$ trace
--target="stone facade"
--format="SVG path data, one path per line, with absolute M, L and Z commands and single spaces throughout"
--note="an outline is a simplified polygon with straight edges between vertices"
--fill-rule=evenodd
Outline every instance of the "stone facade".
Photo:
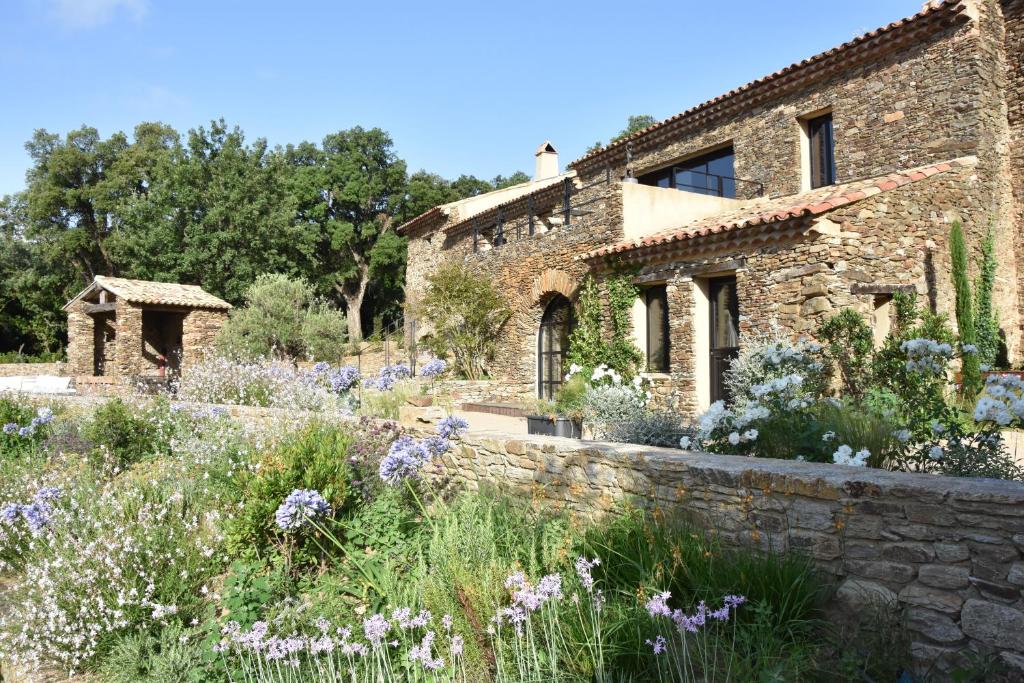
M 895 290 L 914 290 L 932 309 L 954 318 L 947 237 L 953 222 L 962 222 L 976 269 L 982 242 L 991 231 L 999 257 L 994 300 L 1011 361 L 1021 358 L 1024 273 L 1016 261 L 1024 256 L 1024 151 L 1024 69 L 1024 1 L 970 0 L 930 4 L 921 12 L 689 110 L 572 163 L 572 218 L 566 227 L 558 196 L 547 186 L 537 190 L 528 213 L 521 199 L 480 214 L 430 212 L 411 223 L 407 288 L 410 303 L 423 294 L 428 274 L 444 261 L 457 261 L 490 278 L 507 296 L 514 312 L 491 368 L 493 376 L 527 387 L 537 379 L 537 331 L 544 306 L 554 293 L 576 292 L 585 275 L 636 270 L 638 285 L 666 284 L 669 310 L 670 372 L 653 377 L 656 393 L 692 414 L 708 404 L 704 344 L 706 308 L 700 293 L 710 276 L 735 275 L 739 297 L 741 339 L 776 326 L 795 336 L 810 334 L 821 320 L 848 306 L 872 315 L 875 306 Z M 720 209 L 654 225 L 658 210 L 635 211 L 635 196 L 620 179 L 639 176 L 724 145 L 733 147 L 735 177 L 747 180 Z M 807 144 L 803 121 L 824 111 L 832 114 L 836 176 L 833 191 L 809 189 Z M 678 207 L 679 191 L 662 189 L 644 196 Z M 652 225 L 629 225 L 635 215 L 643 215 Z M 529 214 L 534 216 L 534 232 L 526 228 Z
M 953 478 L 798 462 L 715 455 L 545 437 L 515 437 L 494 433 L 468 434 L 452 454 L 445 456 L 444 481 L 456 488 L 496 487 L 590 516 L 600 516 L 626 501 L 692 516 L 728 546 L 807 554 L 837 586 L 835 599 L 844 612 L 856 614 L 876 600 L 903 610 L 915 660 L 925 669 L 935 662 L 940 673 L 955 667 L 971 652 L 999 655 L 1015 674 L 1024 677 L 1024 489 L 1016 482 Z

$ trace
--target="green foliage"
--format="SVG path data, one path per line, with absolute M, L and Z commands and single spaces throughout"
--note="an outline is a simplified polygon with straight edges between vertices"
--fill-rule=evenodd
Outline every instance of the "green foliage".
M 114 398 L 99 407 L 82 429 L 82 436 L 97 446 L 89 455 L 91 463 L 99 469 L 113 473 L 120 472 L 150 456 L 166 453 L 169 445 L 148 414 L 142 414 L 119 398 Z
M 880 349 L 876 351 L 872 360 L 872 388 L 865 394 L 865 401 L 882 409 L 894 411 L 897 420 L 911 430 L 915 441 L 930 437 L 930 422 L 946 408 L 946 379 L 942 376 L 910 371 L 906 366 L 906 353 L 900 348 L 904 342 L 918 338 L 932 339 L 940 343 L 953 343 L 955 338 L 945 317 L 918 307 L 916 295 L 898 292 L 893 297 L 895 316 L 893 328 Z
M 367 388 L 363 388 L 360 398 L 359 413 L 364 416 L 379 419 L 398 420 L 400 416 L 400 409 L 415 392 L 410 382 L 398 382 L 390 391 L 378 391 Z
M 562 383 L 555 397 L 555 410 L 558 415 L 579 419 L 582 415 L 584 404 L 590 385 L 586 376 L 582 373 L 576 373 Z
M 978 364 L 995 367 L 1000 355 L 1000 343 L 998 316 L 994 310 L 992 301 L 996 272 L 998 264 L 995 252 L 995 239 L 991 229 L 982 243 L 982 259 L 975 285 L 975 314 L 976 344 L 978 348 Z
M 643 354 L 632 341 L 630 313 L 638 292 L 629 275 L 614 275 L 604 281 L 609 313 L 608 323 L 611 339 L 605 339 L 604 332 L 605 317 L 602 302 L 602 294 L 596 282 L 590 276 L 584 281 L 576 305 L 576 324 L 570 336 L 566 363 L 582 366 L 587 376 L 594 369 L 603 364 L 615 370 L 628 380 L 636 373 L 643 360 Z
M 188 630 L 177 624 L 171 624 L 155 632 L 144 630 L 126 634 L 114 642 L 109 653 L 103 660 L 98 673 L 101 680 L 107 683 L 197 683 L 208 679 L 203 677 L 206 666 L 206 644 L 202 642 L 200 633 L 194 630 Z
M 834 366 L 838 368 L 844 394 L 856 400 L 861 400 L 870 382 L 871 363 L 873 348 L 873 334 L 870 327 L 858 312 L 852 309 L 844 309 L 819 325 L 815 333 L 816 338 L 823 343 L 829 359 Z
M 656 123 L 657 119 L 650 115 L 645 114 L 641 115 L 629 115 L 626 127 L 610 139 L 608 144 L 612 144 L 652 125 Z M 589 153 L 600 149 L 604 146 L 599 140 L 586 151 Z
M 344 511 L 349 501 L 349 474 L 346 458 L 353 439 L 351 431 L 341 426 L 314 423 L 287 437 L 274 448 L 264 454 L 256 471 L 242 480 L 242 494 L 243 506 L 228 526 L 227 535 L 228 546 L 234 555 L 245 559 L 265 557 L 271 546 L 286 537 L 276 528 L 274 514 L 283 500 L 295 489 L 312 489 L 320 492 L 336 511 Z M 301 536 L 293 534 L 287 538 L 296 538 L 297 561 L 310 560 L 318 547 L 312 535 Z
M 488 362 L 493 356 L 501 330 L 511 314 L 505 299 L 497 290 L 487 276 L 477 274 L 458 264 L 446 264 L 428 277 L 428 287 L 422 303 L 422 312 L 434 333 L 423 342 L 437 357 L 452 358 L 454 371 L 468 379 L 479 380 L 486 376 Z
M 216 345 L 223 354 L 232 358 L 251 359 L 259 357 L 283 359 L 307 358 L 311 360 L 334 359 L 338 357 L 345 340 L 345 319 L 341 312 L 316 297 L 313 289 L 304 279 L 295 279 L 279 274 L 266 274 L 258 277 L 245 292 L 245 307 L 233 309 L 227 322 L 218 334 Z
M 955 311 L 961 346 L 976 344 L 976 329 L 968 270 L 967 246 L 960 221 L 955 221 L 951 229 L 950 236 L 950 248 L 952 277 L 955 293 Z M 975 397 L 981 388 L 981 380 L 978 353 L 965 353 L 962 358 L 961 379 L 961 393 L 968 398 Z

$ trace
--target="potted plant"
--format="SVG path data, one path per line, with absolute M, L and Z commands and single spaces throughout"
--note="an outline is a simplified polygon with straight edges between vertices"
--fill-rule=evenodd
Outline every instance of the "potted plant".
M 536 405 L 534 414 L 527 415 L 528 433 L 532 435 L 542 435 L 572 438 L 582 438 L 582 404 L 588 388 L 587 379 L 580 374 L 574 374 L 564 383 L 557 393 L 554 401 L 539 401 Z

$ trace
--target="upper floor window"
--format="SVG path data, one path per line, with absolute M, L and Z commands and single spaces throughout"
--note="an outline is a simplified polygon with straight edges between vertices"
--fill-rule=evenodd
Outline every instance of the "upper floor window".
M 835 184 L 836 178 L 834 147 L 833 119 L 832 114 L 828 113 L 805 121 L 809 152 L 810 188 L 814 189 Z
M 730 146 L 703 155 L 682 161 L 671 167 L 662 169 L 638 177 L 640 184 L 669 188 L 713 196 L 732 198 L 736 198 L 736 179 L 734 175 L 734 148 Z

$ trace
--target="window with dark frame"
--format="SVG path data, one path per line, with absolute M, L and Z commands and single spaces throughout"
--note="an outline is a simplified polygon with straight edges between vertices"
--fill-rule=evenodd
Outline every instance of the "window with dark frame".
M 736 198 L 736 179 L 734 175 L 735 154 L 732 145 L 703 155 L 682 161 L 670 167 L 639 176 L 638 181 L 642 184 L 728 198 Z
M 834 148 L 834 134 L 832 113 L 823 115 L 806 121 L 810 157 L 811 189 L 834 185 L 836 181 L 836 174 Z
M 670 341 L 666 284 L 650 286 L 645 290 L 646 310 L 646 336 L 647 368 L 648 372 L 668 373 L 670 365 L 669 356 Z

